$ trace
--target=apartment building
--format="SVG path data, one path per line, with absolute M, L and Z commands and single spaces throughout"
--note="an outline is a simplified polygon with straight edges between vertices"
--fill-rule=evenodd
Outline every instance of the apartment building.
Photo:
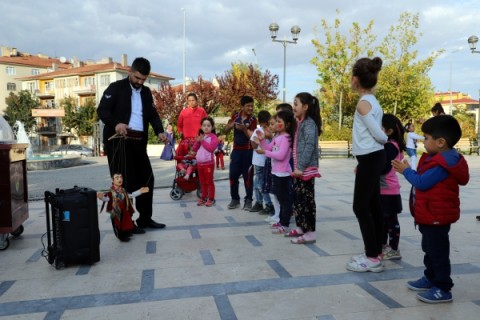
M 69 62 L 54 58 L 49 57 L 41 54 L 35 55 L 31 55 L 27 53 L 23 53 L 13 47 L 1 46 L 0 49 L 0 115 L 2 115 L 7 106 L 6 105 L 5 100 L 11 92 L 16 93 L 22 89 L 22 81 L 18 78 L 29 76 L 33 76 L 49 72 L 70 68 L 73 65 Z
M 33 114 L 37 119 L 37 128 L 33 134 L 38 136 L 40 151 L 45 146 L 50 146 L 72 142 L 71 137 L 74 142 L 86 143 L 82 141 L 78 141 L 78 137 L 72 137 L 72 132 L 65 132 L 61 119 L 64 115 L 64 110 L 59 108 L 61 100 L 68 97 L 73 98 L 78 106 L 84 106 L 86 99 L 94 99 L 97 105 L 101 96 L 110 83 L 126 78 L 130 68 L 127 59 L 127 54 L 123 54 L 120 62 L 115 62 L 109 57 L 96 62 L 83 62 L 74 60 L 69 68 L 23 77 L 19 79 L 22 83 L 22 89 L 32 92 L 39 98 L 40 104 L 39 108 L 32 110 Z M 175 79 L 171 77 L 152 72 L 144 84 L 152 89 L 159 90 L 162 84 Z

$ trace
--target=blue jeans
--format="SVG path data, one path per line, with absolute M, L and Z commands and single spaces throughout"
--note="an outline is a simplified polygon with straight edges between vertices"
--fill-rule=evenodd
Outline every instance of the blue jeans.
M 255 194 L 256 201 L 259 203 L 263 203 L 270 206 L 272 205 L 272 202 L 269 193 L 264 193 L 262 192 L 264 181 L 264 167 L 260 166 L 254 165 L 254 186 L 253 186 Z

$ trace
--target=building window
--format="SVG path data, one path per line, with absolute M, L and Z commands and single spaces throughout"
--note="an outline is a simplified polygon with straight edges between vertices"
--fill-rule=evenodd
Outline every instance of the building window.
M 39 75 L 40 74 L 40 70 L 38 69 L 32 69 L 31 72 L 32 75 Z
M 95 77 L 87 77 L 84 79 L 85 85 L 86 86 L 88 87 L 89 86 L 95 85 Z
M 35 92 L 36 88 L 36 83 L 34 82 L 28 82 L 27 85 L 28 89 L 31 93 Z
M 7 90 L 10 91 L 16 91 L 16 84 L 14 83 L 7 83 Z
M 16 75 L 16 72 L 15 67 L 7 66 L 6 69 L 6 74 L 9 75 Z
M 109 85 L 110 83 L 110 75 L 101 75 L 100 80 L 100 85 Z
M 54 83 L 51 81 L 46 81 L 45 84 L 45 91 L 52 91 L 54 88 Z

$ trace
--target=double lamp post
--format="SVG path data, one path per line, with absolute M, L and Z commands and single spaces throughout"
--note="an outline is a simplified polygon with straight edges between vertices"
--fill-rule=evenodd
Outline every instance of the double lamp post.
M 292 27 L 290 31 L 291 31 L 292 36 L 293 40 L 294 41 L 288 40 L 287 41 L 285 36 L 284 40 L 278 40 L 276 39 L 278 30 L 279 30 L 279 25 L 276 23 L 272 23 L 269 25 L 269 29 L 271 34 L 272 42 L 275 42 L 282 43 L 284 48 L 284 54 L 283 77 L 283 102 L 287 101 L 286 100 L 286 48 L 288 43 L 295 44 L 296 44 L 301 30 L 299 26 L 296 25 Z

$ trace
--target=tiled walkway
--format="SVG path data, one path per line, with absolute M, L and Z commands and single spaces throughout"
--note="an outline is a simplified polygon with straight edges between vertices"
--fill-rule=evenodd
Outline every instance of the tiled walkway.
M 169 189 L 155 189 L 155 219 L 167 224 L 166 230 L 149 230 L 143 235 L 137 235 L 128 243 L 120 243 L 114 236 L 106 213 L 100 214 L 101 246 L 101 260 L 93 266 L 72 266 L 58 271 L 42 257 L 42 241 L 46 246 L 45 206 L 43 201 L 30 201 L 30 218 L 24 223 L 25 231 L 21 237 L 11 239 L 11 246 L 0 254 L 0 319 L 277 319 L 345 319 L 477 319 L 480 312 L 480 223 L 474 219 L 480 212 L 477 200 L 480 194 L 480 157 L 467 158 L 471 167 L 471 183 L 462 189 L 462 218 L 451 229 L 451 251 L 454 303 L 430 306 L 421 302 L 405 286 L 405 281 L 421 277 L 423 270 L 423 257 L 420 247 L 420 234 L 414 227 L 409 212 L 400 215 L 402 260 L 385 262 L 386 270 L 380 274 L 347 272 L 344 265 L 350 256 L 361 252 L 363 246 L 358 226 L 351 209 L 354 159 L 321 159 L 322 178 L 316 181 L 318 243 L 309 245 L 292 245 L 286 237 L 271 234 L 263 216 L 238 209 L 227 210 L 229 200 L 228 180 L 217 181 L 217 204 L 211 208 L 197 207 L 194 192 L 177 201 L 170 200 Z M 408 187 L 402 177 L 405 209 Z M 85 165 L 85 173 L 92 172 Z

